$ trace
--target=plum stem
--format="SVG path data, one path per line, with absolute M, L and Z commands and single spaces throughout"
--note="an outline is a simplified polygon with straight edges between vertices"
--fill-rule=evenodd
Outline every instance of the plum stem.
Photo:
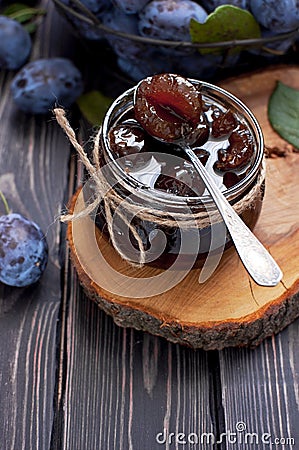
M 4 205 L 5 209 L 7 215 L 10 214 L 11 210 L 10 209 L 7 201 L 2 191 L 0 189 L 0 197 Z

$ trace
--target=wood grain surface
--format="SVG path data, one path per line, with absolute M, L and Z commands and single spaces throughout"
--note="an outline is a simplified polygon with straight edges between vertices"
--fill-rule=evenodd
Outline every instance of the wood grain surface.
M 0 107 L 0 187 L 13 211 L 18 212 L 39 224 L 46 235 L 49 246 L 49 262 L 44 276 L 36 286 L 16 289 L 0 285 L 0 384 L 1 413 L 0 418 L 1 449 L 48 449 L 50 444 L 53 422 L 53 399 L 56 381 L 57 326 L 61 302 L 61 262 L 60 258 L 61 230 L 60 222 L 54 219 L 61 210 L 67 196 L 68 170 L 70 152 L 63 135 L 58 132 L 56 124 L 50 117 L 33 117 L 19 112 L 11 100 L 10 84 L 13 74 L 1 70 L 0 75 L 1 102 Z M 49 2 L 44 2 L 42 6 L 46 8 L 50 5 L 44 24 L 38 32 L 32 54 L 33 59 L 43 56 L 51 55 L 54 49 L 57 55 L 63 55 L 69 47 L 67 36 L 61 40 L 62 27 Z M 2 204 L 0 213 L 4 213 Z
M 142 332 L 120 328 L 83 293 L 70 260 L 65 241 L 65 228 L 55 219 L 82 179 L 82 169 L 63 134 L 52 118 L 30 117 L 17 112 L 10 99 L 9 86 L 12 74 L 0 72 L 0 185 L 12 208 L 39 222 L 47 233 L 50 249 L 50 262 L 39 284 L 22 290 L 0 285 L 0 450 L 100 450 L 219 449 L 224 450 L 267 449 L 272 447 L 261 441 L 262 433 L 271 433 L 271 443 L 275 438 L 296 439 L 298 446 L 299 375 L 298 356 L 299 340 L 298 320 L 276 336 L 267 339 L 256 349 L 227 349 L 223 351 L 194 351 Z M 54 11 L 51 1 L 42 1 L 48 12 L 34 40 L 33 58 L 42 55 L 74 55 L 78 43 Z M 244 422 L 247 431 L 258 434 L 259 443 L 244 444 L 244 431 L 237 432 L 237 443 L 229 443 L 220 433 L 235 432 L 238 422 Z M 90 60 L 82 58 L 81 69 L 90 78 Z M 274 444 L 272 448 L 297 449 L 297 445 L 285 440 L 285 445 Z M 72 116 L 75 129 L 83 134 L 83 122 L 76 120 L 76 110 Z M 181 443 L 187 436 L 198 444 Z M 212 436 L 212 432 L 221 443 L 211 444 Z M 161 434 L 165 428 L 168 439 L 165 443 Z

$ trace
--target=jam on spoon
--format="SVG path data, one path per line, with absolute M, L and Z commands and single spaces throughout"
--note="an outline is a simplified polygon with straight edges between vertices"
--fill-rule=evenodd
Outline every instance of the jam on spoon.
M 202 97 L 192 83 L 180 76 L 169 74 L 162 74 L 144 79 L 138 86 L 136 92 L 134 108 L 135 118 L 149 134 L 158 139 L 168 142 L 174 142 L 183 139 L 191 143 L 202 141 L 206 141 L 208 137 L 208 128 L 203 113 L 203 104 Z

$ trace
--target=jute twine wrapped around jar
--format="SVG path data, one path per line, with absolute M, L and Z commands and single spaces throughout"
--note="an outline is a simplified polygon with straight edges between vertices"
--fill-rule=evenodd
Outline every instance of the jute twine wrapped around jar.
M 95 200 L 86 206 L 82 211 L 70 214 L 61 215 L 61 221 L 66 222 L 71 221 L 85 217 L 97 209 L 102 201 L 104 208 L 109 235 L 112 243 L 115 249 L 122 258 L 133 264 L 117 243 L 112 225 L 114 212 L 118 215 L 131 232 L 137 242 L 139 251 L 139 267 L 145 263 L 145 250 L 142 240 L 133 224 L 128 220 L 128 216 L 135 216 L 142 220 L 152 222 L 165 227 L 174 227 L 178 226 L 183 229 L 189 229 L 195 226 L 199 229 L 203 229 L 210 225 L 222 221 L 220 214 L 216 208 L 214 210 L 185 213 L 169 212 L 145 206 L 131 202 L 118 194 L 110 185 L 105 178 L 100 166 L 100 129 L 97 133 L 94 139 L 94 143 L 91 161 L 77 139 L 75 133 L 66 117 L 65 111 L 61 108 L 55 108 L 54 111 L 57 121 L 64 131 L 77 152 L 89 175 L 95 186 Z M 263 194 L 263 184 L 265 177 L 265 161 L 263 161 L 262 169 L 259 174 L 256 182 L 249 192 L 232 206 L 239 216 L 246 210 L 251 208 L 257 200 L 261 199 Z M 121 212 L 119 207 L 121 204 Z

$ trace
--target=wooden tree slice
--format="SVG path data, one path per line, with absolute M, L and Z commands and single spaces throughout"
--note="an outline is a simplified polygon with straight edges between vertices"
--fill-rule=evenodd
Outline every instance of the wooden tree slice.
M 265 338 L 280 331 L 299 315 L 299 201 L 298 188 L 299 154 L 273 131 L 267 119 L 268 99 L 278 79 L 291 86 L 299 89 L 299 68 L 282 66 L 225 81 L 221 85 L 244 101 L 255 114 L 262 126 L 267 149 L 283 151 L 284 157 L 267 158 L 266 192 L 261 215 L 254 232 L 280 265 L 283 272 L 283 280 L 274 288 L 260 287 L 251 280 L 233 248 L 226 251 L 215 273 L 203 285 L 198 282 L 199 270 L 192 269 L 185 278 L 172 288 L 167 290 L 172 279 L 165 278 L 165 272 L 151 267 L 136 268 L 123 261 L 94 225 L 89 216 L 68 224 L 68 238 L 72 259 L 80 280 L 88 295 L 121 326 L 131 327 L 164 337 L 170 341 L 190 346 L 194 348 L 219 349 L 229 346 L 257 345 Z M 79 190 L 72 200 L 71 209 L 83 207 L 82 195 Z M 162 292 L 146 296 L 155 288 Z

